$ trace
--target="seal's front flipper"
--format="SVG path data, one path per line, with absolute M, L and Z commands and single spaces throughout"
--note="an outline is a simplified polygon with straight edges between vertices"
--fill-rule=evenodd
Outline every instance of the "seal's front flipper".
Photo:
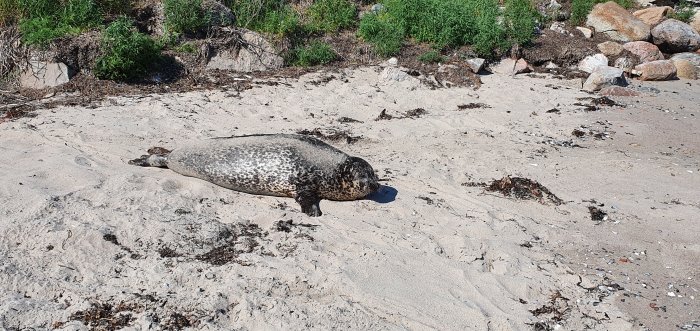
M 143 155 L 136 159 L 131 160 L 127 163 L 134 165 L 145 167 L 160 167 L 167 168 L 167 157 L 163 155 L 152 154 L 150 155 Z
M 312 191 L 306 190 L 302 190 L 297 192 L 295 199 L 300 205 L 303 212 L 308 215 L 313 217 L 317 217 L 322 215 L 319 205 L 320 199 L 316 193 Z

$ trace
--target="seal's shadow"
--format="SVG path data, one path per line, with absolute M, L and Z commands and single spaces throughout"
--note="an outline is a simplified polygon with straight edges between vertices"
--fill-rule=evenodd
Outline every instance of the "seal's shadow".
M 379 189 L 375 192 L 366 197 L 366 199 L 374 201 L 378 203 L 389 203 L 395 201 L 396 195 L 397 197 L 398 192 L 395 188 L 385 185 L 381 185 Z

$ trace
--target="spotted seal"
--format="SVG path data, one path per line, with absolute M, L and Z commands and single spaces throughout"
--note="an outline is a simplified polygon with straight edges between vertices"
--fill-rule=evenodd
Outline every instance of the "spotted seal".
M 252 135 L 212 139 L 172 150 L 156 147 L 148 150 L 149 155 L 143 155 L 139 158 L 129 161 L 129 164 L 147 167 L 165 167 L 183 175 L 202 179 L 229 189 L 247 193 L 294 198 L 300 205 L 303 212 L 311 216 L 321 216 L 319 205 L 321 199 L 344 201 L 360 199 L 374 192 L 379 188 L 378 179 L 369 163 L 360 158 L 351 156 L 317 139 L 302 135 L 280 134 Z

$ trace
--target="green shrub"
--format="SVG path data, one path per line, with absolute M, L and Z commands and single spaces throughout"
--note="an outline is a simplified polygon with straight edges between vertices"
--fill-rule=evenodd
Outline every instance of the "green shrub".
M 532 40 L 535 26 L 539 13 L 534 7 L 530 0 L 507 0 L 503 16 L 506 33 L 514 44 L 523 45 L 528 43 Z
M 588 15 L 594 6 L 599 3 L 604 3 L 610 0 L 572 0 L 570 21 L 575 24 L 580 24 L 584 23 L 587 19 Z M 634 0 L 613 0 L 621 6 L 627 9 L 632 8 L 634 4 Z
M 10 25 L 16 23 L 19 19 L 21 12 L 19 4 L 17 0 L 0 0 L 0 27 L 3 26 Z
M 404 36 L 404 31 L 402 27 L 395 23 L 391 23 L 389 18 L 382 18 L 377 14 L 370 13 L 363 16 L 360 22 L 358 34 L 365 40 L 373 45 L 375 52 L 381 56 L 388 56 L 393 55 L 399 52 L 403 42 Z
M 99 26 L 102 20 L 102 15 L 94 0 L 69 0 L 64 6 L 64 7 L 60 14 L 60 25 L 67 26 L 80 29 L 80 30 Z
M 206 16 L 202 7 L 202 0 L 164 0 L 163 3 L 164 7 L 165 25 L 168 30 L 175 33 L 195 33 L 209 25 L 209 20 Z
M 356 14 L 357 10 L 355 5 L 347 0 L 317 0 L 307 9 L 307 14 L 310 20 L 308 25 L 311 29 L 316 31 L 333 32 L 352 27 L 355 21 Z
M 23 17 L 31 19 L 32 18 L 37 18 L 55 16 L 60 10 L 61 6 L 56 4 L 56 2 L 51 0 L 18 0 L 19 5 L 22 10 Z
M 668 17 L 687 23 L 690 23 L 694 15 L 695 15 L 694 6 L 685 0 L 681 0 L 673 11 L 669 11 Z
M 499 23 L 499 11 L 498 0 L 384 0 L 384 9 L 380 12 L 367 14 L 361 19 L 359 33 L 361 37 L 372 44 L 379 55 L 388 55 L 398 52 L 404 37 L 411 37 L 417 41 L 432 43 L 437 49 L 472 44 L 480 55 L 490 55 L 497 49 L 507 46 L 509 40 L 514 41 L 527 40 L 531 37 L 535 22 L 531 5 L 527 6 L 523 5 L 523 1 L 509 1 L 510 6 L 516 5 L 513 9 L 505 9 L 509 15 L 527 15 L 507 22 Z M 505 30 L 504 23 L 509 27 Z
M 175 51 L 181 53 L 188 53 L 192 54 L 197 52 L 197 48 L 191 43 L 187 43 L 187 42 L 179 45 L 172 49 Z
M 236 18 L 238 26 L 262 32 L 280 35 L 286 35 L 295 33 L 301 29 L 299 16 L 292 7 L 286 4 L 284 0 L 243 0 L 236 1 L 230 6 Z
M 109 15 L 119 15 L 128 14 L 131 10 L 131 0 L 96 0 L 98 6 L 104 14 Z
M 444 57 L 437 51 L 433 50 L 425 53 L 419 56 L 419 61 L 427 63 L 438 63 L 443 62 L 445 61 L 445 57 Z
M 337 58 L 337 54 L 333 50 L 328 44 L 319 41 L 315 41 L 307 46 L 294 49 L 289 56 L 287 61 L 293 65 L 305 67 L 329 63 L 333 61 Z
M 20 0 L 20 4 L 25 18 L 21 20 L 19 26 L 24 42 L 31 45 L 44 45 L 56 38 L 64 36 L 68 34 L 77 34 L 88 29 L 96 27 L 101 23 L 102 19 L 100 12 L 93 0 L 68 0 L 61 6 L 56 6 L 53 1 L 45 0 Z
M 98 58 L 94 72 L 100 79 L 129 80 L 139 78 L 145 75 L 150 67 L 160 58 L 160 50 L 152 39 L 148 36 L 138 32 L 133 25 L 132 21 L 126 17 L 122 17 L 109 25 L 104 31 L 101 38 L 101 46 L 105 55 Z

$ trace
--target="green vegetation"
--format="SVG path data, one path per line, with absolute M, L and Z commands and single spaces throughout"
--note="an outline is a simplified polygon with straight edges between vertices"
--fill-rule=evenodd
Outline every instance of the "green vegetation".
M 360 23 L 359 36 L 374 45 L 376 51 L 382 56 L 397 53 L 404 38 L 409 37 L 419 42 L 429 42 L 437 48 L 454 47 L 471 44 L 480 55 L 490 55 L 496 50 L 507 47 L 510 42 L 522 44 L 529 42 L 532 37 L 537 14 L 528 0 L 507 0 L 504 15 L 504 24 L 497 23 L 500 13 L 497 0 L 385 0 L 383 4 L 385 9 L 381 12 L 368 14 L 363 17 Z
M 694 8 L 692 4 L 685 0 L 681 0 L 677 5 L 675 10 L 669 12 L 668 17 L 687 23 L 690 23 L 695 13 Z
M 381 56 L 389 56 L 398 53 L 403 43 L 404 36 L 404 32 L 401 26 L 395 24 L 391 18 L 384 15 L 371 14 L 367 14 L 361 19 L 358 33 L 362 38 L 373 45 L 375 52 Z
M 169 32 L 178 33 L 195 33 L 209 25 L 209 19 L 205 14 L 202 8 L 202 0 L 164 0 L 163 2 L 165 19 L 165 25 Z
M 128 14 L 131 9 L 131 0 L 96 0 L 98 6 L 102 12 L 106 15 L 121 15 Z
M 99 26 L 102 20 L 101 13 L 93 0 L 68 0 L 62 5 L 56 5 L 52 0 L 19 0 L 19 5 L 23 12 L 23 19 L 20 20 L 19 25 L 23 38 L 24 42 L 31 45 L 45 45 L 53 39 L 70 34 L 77 34 L 88 29 Z
M 419 61 L 427 63 L 437 63 L 444 62 L 446 58 L 442 56 L 438 51 L 434 50 L 425 53 L 419 56 Z
M 0 27 L 16 23 L 17 20 L 21 13 L 18 1 L 16 0 L 0 0 Z
M 273 34 L 280 36 L 293 34 L 301 29 L 299 14 L 283 0 L 253 0 L 251 1 L 237 1 L 232 4 L 231 8 L 235 16 L 239 26 L 258 31 Z
M 131 20 L 125 17 L 121 17 L 106 28 L 102 35 L 101 41 L 101 45 L 104 55 L 97 59 L 95 70 L 96 76 L 102 79 L 125 80 L 129 80 L 139 78 L 146 74 L 148 70 L 160 57 L 160 50 L 155 43 L 149 36 L 139 33 L 135 28 Z
M 507 0 L 503 14 L 505 25 L 506 33 L 513 43 L 520 45 L 528 44 L 532 38 L 534 28 L 540 15 L 529 0 Z
M 356 6 L 347 0 L 317 0 L 308 8 L 307 15 L 310 21 L 307 26 L 313 31 L 334 32 L 354 26 L 357 10 Z
M 601 3 L 607 2 L 609 0 L 572 0 L 570 21 L 575 24 L 581 24 L 585 22 L 589 13 L 596 4 Z M 613 0 L 621 6 L 627 9 L 632 8 L 634 4 L 634 0 Z
M 295 49 L 288 54 L 287 62 L 293 65 L 305 67 L 329 63 L 333 61 L 337 58 L 337 54 L 333 50 L 328 44 L 319 41 L 315 41 L 304 47 L 300 47 Z
M 194 44 L 187 42 L 185 42 L 173 48 L 174 51 L 181 53 L 188 53 L 192 54 L 197 52 L 197 49 Z

